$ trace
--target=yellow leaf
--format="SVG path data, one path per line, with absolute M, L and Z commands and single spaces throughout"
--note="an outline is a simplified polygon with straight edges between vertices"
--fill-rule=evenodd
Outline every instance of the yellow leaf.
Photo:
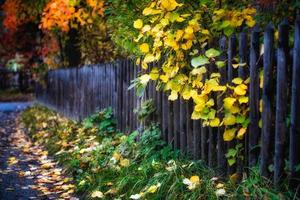
M 165 75 L 160 75 L 160 79 L 161 79 L 163 83 L 167 83 L 169 81 L 169 77 L 166 73 Z
M 94 191 L 91 195 L 92 198 L 104 198 L 104 194 L 100 191 Z
M 259 128 L 262 128 L 262 119 L 260 119 L 259 122 Z
M 223 137 L 224 141 L 232 141 L 234 139 L 236 131 L 236 128 L 232 128 L 234 129 L 229 129 L 225 130 L 224 135 L 223 133 Z
M 184 100 L 189 100 L 191 97 L 191 89 L 189 87 L 185 87 L 182 93 L 182 96 Z
M 121 155 L 121 154 L 117 152 L 114 152 L 113 154 L 113 158 L 118 161 L 119 159 L 120 161 Z
M 148 53 L 149 51 L 149 45 L 146 43 L 144 43 L 140 45 L 140 49 L 142 53 Z
M 140 19 L 138 19 L 134 21 L 134 28 L 139 29 L 141 29 L 143 26 L 143 21 Z
M 181 17 L 177 17 L 176 20 L 177 22 L 181 22 L 185 21 L 185 19 Z
M 159 10 L 156 10 L 151 8 L 145 8 L 143 11 L 143 15 L 147 16 L 148 15 L 152 15 L 159 14 L 163 11 Z
M 130 165 L 130 161 L 127 159 L 121 159 L 120 164 L 120 165 L 124 167 L 128 167 Z
M 157 191 L 158 187 L 155 185 L 153 185 L 149 187 L 147 191 L 149 193 L 155 193 Z
M 210 126 L 213 127 L 218 127 L 220 123 L 220 119 L 219 118 L 215 118 L 211 120 L 210 121 Z
M 147 31 L 151 30 L 151 26 L 149 25 L 145 25 L 142 29 L 142 33 L 149 32 Z
M 232 64 L 233 68 L 235 69 L 239 67 L 239 64 Z
M 239 130 L 236 137 L 238 138 L 236 139 L 241 139 L 239 140 L 243 139 L 246 132 L 246 128 L 243 128 L 239 129 Z
M 240 105 L 241 104 L 246 103 L 248 103 L 249 99 L 249 97 L 240 97 L 239 100 Z
M 210 78 L 217 78 L 221 77 L 221 74 L 219 73 L 212 73 L 210 76 Z
M 200 183 L 200 179 L 199 176 L 192 176 L 190 179 L 190 181 L 194 184 L 199 184 Z
M 177 42 L 181 39 L 184 33 L 184 31 L 182 30 L 177 30 L 176 33 L 175 37 Z
M 250 82 L 250 77 L 248 77 L 244 82 L 245 84 L 249 84 Z
M 164 26 L 170 25 L 169 24 L 169 20 L 165 18 L 164 18 L 159 22 Z
M 250 20 L 249 18 L 246 22 L 246 24 L 250 27 L 252 27 L 256 24 L 255 19 L 254 21 L 252 17 Z
M 196 120 L 201 119 L 201 113 L 194 110 L 192 114 L 191 119 Z
M 226 89 L 226 86 L 223 86 L 217 85 L 212 87 L 212 91 L 217 91 L 215 92 L 220 91 L 226 91 L 227 87 Z
M 188 26 L 185 30 L 185 33 L 189 34 L 193 34 L 194 30 L 193 30 L 192 26 Z
M 203 98 L 199 99 L 199 100 L 196 104 L 194 110 L 197 112 L 202 112 L 205 107 L 205 100 Z
M 232 183 L 236 183 L 238 179 L 238 175 L 239 174 L 236 173 L 232 174 L 229 178 Z
M 158 67 L 157 69 L 156 67 L 152 69 L 150 73 L 150 79 L 155 81 L 156 80 L 159 78 L 159 74 Z
M 18 161 L 16 157 L 9 157 L 8 160 L 8 165 L 10 166 L 18 163 Z
M 243 80 L 240 78 L 234 78 L 232 81 L 232 83 L 237 84 L 237 85 L 242 84 Z
M 206 102 L 206 106 L 210 107 L 213 106 L 214 106 L 215 102 L 214 104 L 214 99 L 210 99 L 208 100 L 210 101 Z
M 174 0 L 161 0 L 161 4 L 162 8 L 166 9 L 168 11 L 172 11 L 176 9 L 176 8 L 181 6 L 184 4 L 179 4 Z
M 150 63 L 156 60 L 155 59 L 155 58 L 153 54 L 146 54 L 146 55 L 143 61 L 146 63 Z
M 233 125 L 236 123 L 236 117 L 235 116 L 231 114 L 227 114 L 223 120 L 224 124 L 224 125 L 228 126 Z
M 235 114 L 239 112 L 240 112 L 240 108 L 237 106 L 233 106 L 229 109 L 230 113 Z
M 170 101 L 174 101 L 178 99 L 178 92 L 173 90 L 168 98 Z
M 136 65 L 140 65 L 141 63 L 141 59 L 139 58 L 137 58 L 136 63 Z
M 193 69 L 191 72 L 192 75 L 196 75 L 203 74 L 207 72 L 207 70 L 205 66 L 201 66 L 203 67 Z
M 236 102 L 236 99 L 231 97 L 228 97 L 223 100 L 224 104 L 224 108 L 228 110 L 230 110 L 235 102 Z
M 148 68 L 148 64 L 146 62 L 142 62 L 142 69 L 147 70 Z
M 259 109 L 260 113 L 262 113 L 263 107 L 263 103 L 262 99 L 260 99 L 259 104 Z
M 150 79 L 150 75 L 149 74 L 145 74 L 139 77 L 141 84 L 146 85 L 148 84 L 146 83 L 148 83 Z
M 246 91 L 247 87 L 246 90 L 244 86 L 248 87 L 246 85 L 242 84 L 239 85 L 234 88 L 234 93 L 241 96 L 246 94 Z

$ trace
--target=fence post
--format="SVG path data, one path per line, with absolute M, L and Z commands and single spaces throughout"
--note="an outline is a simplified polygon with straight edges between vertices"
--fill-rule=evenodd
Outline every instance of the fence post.
M 194 156 L 193 152 L 194 148 L 194 144 L 193 137 L 194 139 L 193 130 L 193 120 L 191 120 L 191 115 L 193 111 L 193 104 L 192 100 L 189 100 L 185 102 L 186 110 L 186 115 L 184 119 L 186 123 L 186 130 L 187 148 L 187 153 L 192 155 Z M 199 120 L 198 121 L 199 123 Z
M 186 101 L 185 103 L 184 99 L 180 98 L 179 100 L 180 108 L 179 119 L 178 123 L 180 124 L 180 149 L 181 149 L 183 153 L 187 153 L 187 123 L 186 119 L 187 117 L 186 112 L 187 114 L 186 105 Z
M 224 127 L 220 127 L 218 128 L 217 139 L 217 145 L 218 149 L 217 154 L 217 165 L 222 175 L 226 174 L 227 173 L 222 170 L 226 168 L 226 161 L 225 152 L 226 148 L 225 143 L 223 139 Z M 226 79 L 227 81 L 226 74 L 226 66 L 219 68 L 219 72 L 221 75 L 220 81 L 220 85 L 226 85 Z M 226 37 L 224 36 L 220 39 L 219 46 L 221 51 L 224 52 L 226 49 L 226 42 L 227 44 Z M 220 96 L 217 101 L 218 110 L 221 109 L 223 105 L 223 101 L 224 97 L 222 96 Z M 225 116 L 220 112 L 218 112 L 218 118 L 221 119 Z M 220 60 L 226 60 L 226 56 L 223 52 L 220 58 L 222 59 Z
M 245 81 L 248 76 L 248 55 L 249 55 L 247 51 L 247 33 L 245 30 L 239 34 L 239 61 L 241 65 L 238 68 L 238 77 L 239 77 Z M 246 155 L 242 160 L 239 156 L 237 159 L 237 172 L 239 180 L 241 180 L 242 176 L 243 169 L 244 163 L 248 163 L 247 162 L 248 157 Z M 243 155 L 245 155 L 248 151 L 247 147 L 248 149 L 247 141 L 248 143 L 248 131 L 249 133 L 248 129 L 247 132 L 245 136 L 241 141 L 241 144 L 243 144 Z
M 247 35 L 246 31 L 244 31 L 240 33 L 239 38 L 239 53 L 240 63 L 242 64 L 247 63 L 247 45 Z M 244 80 L 245 80 L 247 75 L 247 71 L 246 66 L 248 65 L 243 65 L 238 67 L 238 76 Z
M 286 140 L 287 128 L 286 124 L 287 104 L 286 105 L 287 99 L 287 62 L 288 56 L 286 53 L 288 48 L 289 38 L 288 22 L 286 18 L 279 26 L 279 39 L 277 55 L 277 78 L 276 101 L 276 110 L 275 133 L 275 148 L 274 171 L 274 183 L 277 185 L 283 174 L 284 162 L 284 152 Z
M 293 68 L 292 87 L 291 110 L 291 116 L 290 139 L 289 159 L 290 169 L 290 176 L 292 184 L 294 184 L 294 180 L 298 178 L 299 178 L 299 172 L 296 172 L 296 166 L 299 165 L 300 161 L 300 153 L 299 155 L 300 149 L 300 114 L 299 116 L 300 110 L 300 16 L 298 15 L 296 20 L 295 29 L 294 43 L 293 62 Z
M 250 84 L 249 89 L 250 87 L 249 94 L 250 113 L 249 136 L 249 151 L 248 149 L 249 160 L 248 158 L 249 167 L 252 167 L 256 165 L 258 157 L 259 151 L 258 145 L 258 141 L 260 133 L 259 124 L 260 115 L 259 110 L 259 95 L 260 91 L 259 84 L 259 71 L 258 62 L 257 64 L 259 57 L 259 30 L 258 26 L 255 26 L 252 31 L 251 33 L 250 54 L 250 59 L 249 63 L 250 67 Z
M 172 102 L 173 106 L 173 116 L 174 118 L 173 123 L 174 131 L 173 129 L 174 133 L 174 148 L 176 149 L 180 149 L 180 123 L 181 125 L 180 116 L 180 100 L 178 99 Z
M 233 59 L 237 52 L 236 53 L 237 43 L 237 39 L 235 34 L 234 34 L 229 38 L 227 56 L 228 56 L 227 71 L 227 83 L 230 85 L 232 85 L 232 81 L 235 76 L 235 71 L 232 64 L 233 64 Z M 232 165 L 234 166 L 230 166 L 228 165 L 227 171 L 228 175 L 230 175 L 236 171 L 236 164 Z M 227 142 L 227 149 L 234 148 L 235 144 L 235 141 L 229 141 L 231 142 Z
M 274 27 L 272 23 L 269 23 L 265 30 L 264 36 L 264 40 L 263 71 L 263 90 L 262 97 L 263 101 L 262 124 L 262 140 L 261 155 L 261 159 L 260 172 L 262 176 L 268 176 L 268 166 L 270 163 L 271 157 L 271 140 L 272 142 L 271 134 L 273 129 L 272 127 L 273 115 L 272 117 L 273 112 L 272 111 L 274 94 L 273 91 L 273 64 L 274 52 L 273 48 L 274 44 Z

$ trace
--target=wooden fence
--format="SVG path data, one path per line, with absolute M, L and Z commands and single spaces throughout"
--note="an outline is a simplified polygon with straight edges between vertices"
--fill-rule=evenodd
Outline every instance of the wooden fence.
M 160 124 L 163 135 L 163 139 L 176 148 L 193 155 L 195 159 L 202 159 L 211 167 L 219 168 L 224 173 L 231 174 L 235 172 L 241 173 L 245 168 L 254 166 L 259 163 L 261 175 L 272 178 L 276 184 L 284 177 L 288 175 L 296 180 L 299 175 L 296 168 L 300 163 L 300 18 L 298 17 L 294 29 L 294 47 L 289 46 L 289 23 L 285 20 L 280 24 L 278 41 L 274 36 L 274 28 L 272 24 L 268 25 L 262 33 L 257 26 L 250 32 L 243 32 L 238 35 L 233 35 L 229 38 L 220 38 L 220 48 L 225 53 L 220 57 L 227 60 L 227 66 L 219 69 L 211 68 L 210 73 L 218 71 L 222 74 L 221 84 L 231 83 L 232 79 L 236 77 L 246 78 L 250 76 L 249 93 L 249 103 L 250 110 L 249 114 L 251 121 L 245 138 L 243 142 L 244 150 L 240 153 L 245 159 L 238 159 L 236 164 L 229 166 L 225 157 L 227 150 L 235 146 L 235 142 L 223 142 L 224 127 L 217 128 L 203 127 L 200 120 L 195 121 L 190 119 L 193 108 L 192 102 L 186 102 L 181 99 L 173 102 L 168 101 L 166 94 L 156 91 L 154 83 L 150 83 L 146 90 L 145 99 L 153 99 L 156 106 L 156 111 L 153 117 Z M 129 83 L 140 74 L 140 68 L 134 64 L 133 60 L 128 59 L 113 63 L 88 66 L 81 68 L 61 69 L 50 71 L 46 79 L 47 87 L 38 94 L 38 99 L 45 104 L 74 119 L 81 119 L 99 109 L 112 106 L 118 120 L 118 128 L 126 132 L 137 129 L 139 125 L 137 117 L 132 110 L 141 104 L 141 99 L 136 97 L 133 90 L 128 91 Z M 237 55 L 240 59 L 240 63 L 247 63 L 246 66 L 235 69 L 233 65 L 233 60 Z M 262 91 L 260 88 L 259 73 L 262 69 L 264 77 Z M 259 112 L 260 99 L 263 100 L 263 112 Z M 222 105 L 221 97 L 216 104 L 218 110 Z M 262 128 L 258 127 L 260 119 L 262 119 Z M 284 170 L 288 162 L 288 171 Z

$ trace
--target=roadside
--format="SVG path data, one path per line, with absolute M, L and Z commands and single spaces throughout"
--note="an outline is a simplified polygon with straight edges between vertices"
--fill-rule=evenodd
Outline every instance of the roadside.
M 72 184 L 70 179 L 65 176 L 65 171 L 55 162 L 48 156 L 48 152 L 43 150 L 41 146 L 33 143 L 23 130 L 19 122 L 19 111 L 31 105 L 31 103 L 17 103 L 0 103 L 0 199 L 11 200 L 40 199 L 75 199 L 72 194 L 74 193 L 74 185 Z

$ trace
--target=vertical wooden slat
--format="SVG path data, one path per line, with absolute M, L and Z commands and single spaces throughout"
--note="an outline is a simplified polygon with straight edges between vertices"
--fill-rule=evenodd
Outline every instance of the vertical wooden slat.
M 286 140 L 287 128 L 286 124 L 287 106 L 286 101 L 287 103 L 287 60 L 288 58 L 286 54 L 288 47 L 288 43 L 289 35 L 288 31 L 289 25 L 287 20 L 284 20 L 279 26 L 279 38 L 277 54 L 277 77 L 276 100 L 276 110 L 275 133 L 275 147 L 274 170 L 274 184 L 278 184 L 283 174 L 284 162 L 284 153 Z
M 193 121 L 195 120 L 191 120 L 191 116 L 193 111 L 193 104 L 192 100 L 188 100 L 190 101 L 185 102 L 186 111 L 186 115 L 184 119 L 186 123 L 186 130 L 187 148 L 187 154 L 190 154 L 194 156 L 192 157 L 195 157 L 194 152 L 194 140 L 193 142 L 194 137 L 193 126 Z M 198 119 L 197 121 L 199 121 Z
M 272 124 L 273 113 L 272 109 L 273 105 L 273 99 L 274 95 L 273 90 L 273 64 L 274 52 L 273 48 L 274 44 L 274 28 L 272 23 L 269 23 L 265 30 L 264 37 L 264 47 L 263 64 L 264 62 L 263 71 L 263 89 L 262 98 L 263 102 L 262 121 L 262 139 L 261 156 L 261 160 L 260 171 L 262 176 L 268 176 L 269 172 L 268 171 L 268 167 L 270 163 L 272 152 L 270 148 L 271 144 Z
M 291 181 L 293 185 L 297 181 L 296 179 L 300 177 L 299 172 L 300 171 L 296 172 L 296 166 L 299 165 L 300 161 L 300 153 L 299 155 L 300 149 L 300 114 L 299 116 L 300 110 L 300 16 L 297 16 L 296 22 L 295 25 L 294 48 L 293 53 L 293 66 L 292 87 L 291 110 L 291 115 L 290 138 L 289 161 L 290 173 Z
M 192 121 L 193 129 L 192 127 L 193 131 L 193 154 L 195 159 L 200 159 L 201 157 L 201 142 L 202 134 L 201 129 L 202 131 L 201 122 L 200 120 L 194 120 Z
M 228 49 L 227 54 L 228 58 L 227 71 L 227 80 L 230 85 L 231 81 L 234 77 L 235 76 L 234 69 L 232 66 L 233 62 L 233 59 L 236 54 L 237 43 L 237 39 L 235 34 L 231 35 L 233 36 L 230 36 L 228 44 Z
M 188 152 L 187 151 L 187 129 L 186 116 L 187 118 L 186 112 L 187 114 L 186 108 L 186 104 L 185 102 L 181 97 L 179 101 L 180 106 L 179 121 L 176 122 L 180 124 L 179 130 L 180 128 L 180 150 L 184 153 Z
M 122 130 L 123 119 L 122 116 L 122 109 L 123 95 L 122 90 L 123 86 L 122 75 L 122 64 L 119 60 L 118 62 L 117 69 L 118 74 L 117 77 L 118 80 L 117 81 L 118 87 L 117 85 L 117 89 L 118 101 L 117 99 L 118 105 L 118 114 L 117 114 L 119 117 L 119 125 L 118 123 L 119 130 Z
M 248 58 L 247 49 L 247 35 L 246 31 L 244 31 L 240 33 L 239 38 L 239 53 L 240 63 L 242 64 L 247 63 L 247 56 Z M 247 78 L 247 74 L 248 68 L 247 70 L 247 65 L 242 65 L 238 67 L 238 76 L 244 80 Z
M 231 35 L 228 42 L 227 59 L 228 60 L 227 65 L 227 82 L 230 86 L 232 83 L 232 81 L 236 74 L 232 64 L 233 64 L 234 57 L 236 56 L 237 52 L 237 39 L 235 34 Z M 228 165 L 227 169 L 227 173 L 230 175 L 236 171 L 236 165 L 234 164 L 235 165 L 231 166 Z M 227 149 L 230 149 L 235 147 L 235 141 L 229 141 L 231 142 L 227 142 Z
M 126 130 L 126 124 L 127 122 L 126 123 L 127 115 L 126 110 L 127 102 L 126 104 L 127 94 L 126 96 L 127 92 L 127 88 L 126 77 L 127 64 L 125 60 L 122 60 L 122 78 L 123 84 L 122 91 L 123 95 L 122 108 L 122 131 L 125 132 Z
M 220 170 L 221 174 L 224 175 L 224 169 L 226 168 L 225 147 L 225 143 L 223 138 L 224 128 L 223 126 L 222 126 L 218 128 L 217 139 L 217 165 Z M 220 85 L 226 85 L 226 66 L 219 68 L 219 72 L 221 76 L 220 81 Z M 222 50 L 224 52 L 226 49 L 226 37 L 222 37 L 220 40 L 219 44 L 220 50 Z M 224 97 L 222 96 L 220 97 L 219 97 L 217 102 L 218 110 L 220 110 L 221 109 L 223 105 L 223 101 Z M 226 60 L 226 55 L 223 52 L 222 54 L 220 57 L 221 60 Z M 224 116 L 220 111 L 217 116 L 221 120 Z
M 239 61 L 241 65 L 238 68 L 238 77 L 239 77 L 245 81 L 248 76 L 248 70 L 247 66 L 248 62 L 248 55 L 249 55 L 247 51 L 247 33 L 245 30 L 239 34 L 239 58 L 240 60 Z M 242 160 L 241 157 L 238 157 L 237 160 L 237 170 L 238 178 L 241 179 L 242 175 L 243 166 L 244 164 L 244 160 L 246 160 L 249 158 L 245 157 Z M 242 145 L 243 143 L 243 153 L 248 152 L 247 147 L 248 149 L 247 141 L 248 143 L 248 135 L 246 132 L 246 136 L 240 142 Z M 246 161 L 245 161 L 246 163 L 248 162 Z
M 259 154 L 258 141 L 260 133 L 259 124 L 260 115 L 259 110 L 259 89 L 260 91 L 259 84 L 259 71 L 258 62 L 257 64 L 259 57 L 259 29 L 256 25 L 252 31 L 251 35 L 250 52 L 250 59 L 249 63 L 250 67 L 250 76 L 249 97 L 250 111 L 249 116 L 250 114 L 249 135 L 249 148 L 248 152 L 249 158 L 248 160 L 249 164 L 247 164 L 251 167 L 255 166 L 257 164 L 258 154 Z
M 201 144 L 201 159 L 206 162 L 208 161 L 208 127 L 205 127 L 201 126 L 201 140 L 200 138 Z M 202 124 L 202 120 L 201 123 L 199 124 Z
M 175 135 L 174 131 L 173 120 L 174 116 L 173 103 L 169 101 L 168 100 L 168 98 L 166 95 L 166 100 L 168 101 L 167 118 L 168 120 L 168 142 L 174 149 L 174 135 Z
M 162 95 L 162 130 L 161 128 L 163 136 L 163 137 L 166 142 L 170 141 L 169 140 L 168 125 L 168 121 L 169 117 L 168 112 L 168 107 L 169 109 L 167 96 L 163 91 L 159 93 L 163 94 Z
M 180 122 L 181 124 L 180 119 L 180 102 L 181 101 L 177 100 L 172 103 L 173 105 L 173 112 L 174 120 L 173 118 L 174 135 L 174 148 L 176 149 L 180 149 Z

